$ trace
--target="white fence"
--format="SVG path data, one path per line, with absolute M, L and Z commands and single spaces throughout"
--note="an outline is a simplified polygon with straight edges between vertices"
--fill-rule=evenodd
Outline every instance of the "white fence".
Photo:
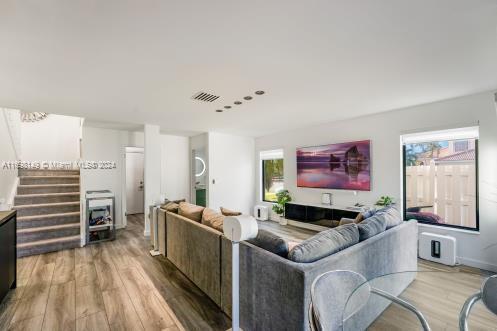
M 476 227 L 476 188 L 475 163 L 436 164 L 432 161 L 430 165 L 416 166 L 410 166 L 406 168 L 406 207 L 430 206 L 421 210 L 435 213 L 444 219 L 446 224 L 458 225 L 468 227 Z

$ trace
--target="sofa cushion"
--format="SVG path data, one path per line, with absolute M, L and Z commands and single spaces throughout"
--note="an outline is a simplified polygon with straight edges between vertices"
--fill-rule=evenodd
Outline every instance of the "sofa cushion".
M 222 215 L 227 216 L 238 216 L 242 214 L 241 212 L 235 211 L 222 207 L 220 207 L 220 208 Z
M 179 204 L 178 206 L 178 204 L 171 201 L 168 202 L 160 206 L 160 208 L 169 212 L 178 213 Z
M 217 230 L 221 232 L 223 232 L 223 224 L 225 216 L 211 208 L 205 208 L 202 214 L 201 223 Z
M 354 223 L 339 226 L 335 228 L 323 231 L 294 247 L 289 253 L 288 258 L 295 262 L 308 263 L 313 262 L 333 254 L 353 245 L 359 242 L 359 236 L 358 225 Z
M 402 218 L 400 213 L 398 209 L 395 205 L 390 205 L 390 206 L 380 209 L 373 215 L 381 217 L 386 224 L 386 228 L 387 230 L 398 225 L 402 223 Z
M 358 224 L 359 236 L 359 241 L 362 241 L 372 237 L 386 230 L 386 223 L 382 216 L 375 214 L 374 216 L 370 217 L 362 222 Z
M 179 215 L 186 217 L 194 221 L 199 222 L 200 222 L 202 217 L 202 213 L 205 208 L 206 207 L 199 206 L 185 202 L 180 202 L 179 207 Z
M 282 238 L 275 234 L 271 232 L 266 230 L 260 229 L 256 237 L 247 241 L 254 245 L 264 249 L 282 257 L 286 258 L 288 255 L 288 245 L 286 241 Z

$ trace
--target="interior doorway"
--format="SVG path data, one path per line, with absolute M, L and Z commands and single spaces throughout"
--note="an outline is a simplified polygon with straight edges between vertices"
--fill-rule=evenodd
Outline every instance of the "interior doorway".
M 126 215 L 140 214 L 144 213 L 144 149 L 139 147 L 125 147 L 125 160 L 126 204 Z
M 208 202 L 207 200 L 207 196 L 208 184 L 207 186 L 208 174 L 207 176 L 208 171 L 206 161 L 206 155 L 205 150 L 203 148 L 192 150 L 192 177 L 192 202 L 198 205 L 206 207 Z

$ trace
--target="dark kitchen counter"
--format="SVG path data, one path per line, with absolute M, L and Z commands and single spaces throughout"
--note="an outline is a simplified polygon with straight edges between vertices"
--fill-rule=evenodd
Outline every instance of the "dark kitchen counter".
M 12 210 L 8 211 L 0 211 L 0 226 L 12 217 L 16 212 L 15 210 Z
M 16 211 L 0 211 L 0 301 L 6 296 L 10 289 L 16 288 L 16 280 L 17 268 L 16 264 L 17 256 L 16 247 L 17 243 L 16 230 L 17 227 Z

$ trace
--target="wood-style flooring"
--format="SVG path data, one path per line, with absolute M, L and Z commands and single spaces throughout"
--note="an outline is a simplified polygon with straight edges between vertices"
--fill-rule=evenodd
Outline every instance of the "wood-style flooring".
M 126 229 L 118 230 L 116 241 L 18 259 L 18 288 L 10 292 L 0 305 L 0 330 L 150 330 L 176 331 L 183 330 L 210 330 L 223 331 L 230 328 L 232 322 L 216 305 L 163 256 L 152 257 L 149 253 L 150 243 L 143 235 L 143 215 L 130 215 Z M 464 299 L 478 290 L 482 280 L 486 273 L 476 269 L 464 267 L 451 268 L 420 260 L 420 270 L 439 270 L 456 272 L 451 274 L 419 273 L 417 278 L 401 296 L 421 309 L 432 326 L 432 330 L 457 330 L 457 315 Z M 369 330 L 419 330 L 419 325 L 413 315 L 392 304 L 371 326 Z M 497 317 L 489 313 L 480 302 L 473 310 L 470 321 L 471 330 L 497 330 Z M 288 240 L 301 241 L 313 235 L 313 231 L 297 230 L 290 226 L 281 228 L 270 222 L 261 227 L 276 231 Z
M 459 330 L 458 321 L 460 311 L 466 299 L 473 294 L 479 292 L 483 280 L 493 273 L 477 269 L 463 266 L 451 267 L 423 260 L 418 260 L 418 270 L 416 278 L 400 297 L 406 300 L 418 308 L 424 315 L 433 331 L 440 330 Z M 370 331 L 398 330 L 407 331 L 420 331 L 420 324 L 415 315 L 395 304 L 391 304 L 369 328 Z M 472 309 L 468 323 L 470 331 L 497 331 L 497 316 L 491 313 L 480 301 Z M 381 282 L 371 281 L 371 285 L 378 285 L 381 290 Z
M 9 293 L 0 305 L 0 330 L 27 330 L 31 331 L 44 330 L 78 331 L 89 330 L 157 330 L 168 331 L 191 330 L 227 330 L 231 323 L 229 318 L 206 296 L 164 257 L 152 257 L 149 253 L 149 242 L 143 235 L 143 215 L 130 215 L 127 228 L 117 232 L 117 240 L 84 247 L 22 258 L 18 259 L 18 287 Z

